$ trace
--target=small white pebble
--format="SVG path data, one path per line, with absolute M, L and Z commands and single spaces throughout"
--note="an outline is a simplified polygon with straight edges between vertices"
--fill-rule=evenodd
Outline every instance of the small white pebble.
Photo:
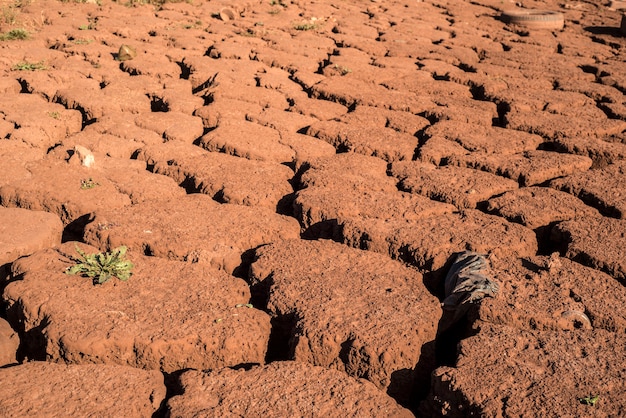
M 95 158 L 93 154 L 90 150 L 85 147 L 78 145 L 73 148 L 75 153 L 78 157 L 82 165 L 86 167 L 92 167 L 95 163 Z

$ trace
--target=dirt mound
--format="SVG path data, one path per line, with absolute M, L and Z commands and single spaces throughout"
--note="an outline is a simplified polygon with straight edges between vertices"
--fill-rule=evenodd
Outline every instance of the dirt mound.
M 565 330 L 569 331 L 599 329 L 622 334 L 626 331 L 626 314 L 620 307 L 626 300 L 626 289 L 615 280 L 606 274 L 560 257 L 555 253 L 551 256 L 526 258 L 519 260 L 501 259 L 492 261 L 491 277 L 502 285 L 499 297 L 487 299 L 481 304 L 478 315 L 481 320 L 528 330 Z
M 102 416 L 149 416 L 157 411 L 166 394 L 166 390 L 161 373 L 153 371 L 145 371 L 129 367 L 106 365 L 65 365 L 42 362 L 30 362 L 25 364 L 0 370 L 0 375 L 5 382 L 12 382 L 0 388 L 0 409 L 8 416 L 77 416 L 81 415 Z
M 278 417 L 286 414 L 290 416 L 316 416 L 333 415 L 340 411 L 345 411 L 346 416 L 354 417 L 369 416 L 402 417 L 412 417 L 413 413 L 400 407 L 395 401 L 378 390 L 368 381 L 352 378 L 338 371 L 296 362 L 276 362 L 263 367 L 255 367 L 248 371 L 224 369 L 206 373 L 195 371 L 185 372 L 180 378 L 180 384 L 184 393 L 168 400 L 167 410 L 170 417 L 186 417 L 198 414 L 209 417 L 218 417 L 227 414 L 241 414 L 251 416 Z
M 263 206 L 276 210 L 281 199 L 293 191 L 289 181 L 293 176 L 293 172 L 288 167 L 262 161 L 250 160 L 236 157 L 221 153 L 206 152 L 196 146 L 179 142 L 170 141 L 163 144 L 145 148 L 140 151 L 138 158 L 146 160 L 153 167 L 152 172 L 167 175 L 191 191 L 198 191 L 212 197 L 216 200 L 225 203 L 241 204 L 249 206 Z
M 626 221 L 602 217 L 594 217 L 582 220 L 572 220 L 558 224 L 553 231 L 557 240 L 566 246 L 565 256 L 581 263 L 606 272 L 624 283 L 626 279 L 626 255 L 624 251 L 624 237 L 623 230 Z
M 349 221 L 381 220 L 387 222 L 399 219 L 418 221 L 424 218 L 453 212 L 454 206 L 433 201 L 425 197 L 398 191 L 392 178 L 387 176 L 384 161 L 377 158 L 348 153 L 326 158 L 313 159 L 302 166 L 307 168 L 301 176 L 300 181 L 304 188 L 296 193 L 294 203 L 295 215 L 305 229 L 305 236 L 315 238 L 332 238 L 340 241 L 345 239 L 344 224 Z
M 111 209 L 154 200 L 167 200 L 184 195 L 184 191 L 179 188 L 174 181 L 164 176 L 156 176 L 146 171 L 146 165 L 142 162 L 131 160 L 114 159 L 92 154 L 93 165 L 87 167 L 79 161 L 80 157 L 74 149 L 59 152 L 61 159 L 56 159 L 53 154 L 48 158 L 31 162 L 24 167 L 30 174 L 26 177 L 21 175 L 9 183 L 0 187 L 0 199 L 4 206 L 51 212 L 57 214 L 66 225 L 78 220 L 82 217 L 87 217 L 96 210 L 106 208 Z
M 533 229 L 548 226 L 557 222 L 579 218 L 587 218 L 598 216 L 598 212 L 578 199 L 566 193 L 543 187 L 527 187 L 505 193 L 501 196 L 493 198 L 488 201 L 487 211 L 503 217 L 510 221 L 519 223 Z
M 76 243 L 69 242 L 55 249 L 49 249 L 14 263 L 13 275 L 21 279 L 7 285 L 3 296 L 12 326 L 21 331 L 24 354 L 33 359 L 82 364 L 88 363 L 129 365 L 140 368 L 161 370 L 171 372 L 187 368 L 205 369 L 251 363 L 263 363 L 269 337 L 269 317 L 265 313 L 247 306 L 250 298 L 249 290 L 244 281 L 201 264 L 192 264 L 136 255 L 130 257 L 134 265 L 131 278 L 123 282 L 113 278 L 98 286 L 89 278 L 66 274 L 68 268 L 74 265 L 80 257 L 76 249 Z M 97 253 L 97 249 L 81 245 L 82 252 Z
M 405 163 L 394 163 L 390 171 L 392 175 L 400 180 L 399 187 L 405 191 L 423 195 L 431 199 L 452 204 L 461 209 L 468 208 L 476 208 L 478 204 L 492 197 L 518 188 L 518 184 L 513 181 L 508 181 L 494 175 L 480 171 L 452 166 L 440 167 L 418 162 L 409 162 Z
M 624 371 L 620 364 L 624 354 L 624 335 L 600 330 L 590 331 L 578 330 L 574 332 L 526 331 L 504 326 L 482 325 L 480 333 L 463 341 L 459 347 L 460 353 L 456 366 L 437 369 L 433 374 L 433 394 L 436 399 L 436 407 L 432 409 L 425 408 L 422 412 L 428 416 L 441 415 L 453 417 L 464 417 L 469 415 L 488 416 L 497 416 L 506 410 L 506 416 L 542 416 L 547 410 L 575 416 L 590 416 L 607 417 L 622 413 L 625 409 L 622 388 L 615 384 L 624 379 Z
M 31 211 L 24 209 L 0 207 L 0 266 L 3 267 L 11 263 L 20 257 L 26 255 L 30 255 L 36 251 L 56 245 L 60 243 L 63 230 L 63 226 L 58 217 L 51 213 L 40 211 Z M 5 277 L 0 277 L 1 281 Z
M 350 375 L 368 379 L 403 403 L 408 404 L 414 391 L 426 386 L 427 376 L 433 365 L 432 348 L 439 311 L 437 300 L 427 292 L 420 273 L 382 255 L 357 250 L 329 241 L 291 240 L 261 248 L 256 253 L 256 259 L 251 268 L 251 283 L 265 303 L 284 339 L 289 341 L 288 347 L 280 347 L 291 359 L 346 371 Z
M 242 263 L 242 253 L 261 245 L 278 240 L 299 237 L 299 226 L 295 220 L 263 208 L 253 208 L 237 205 L 220 205 L 206 195 L 186 195 L 182 199 L 163 202 L 146 202 L 128 207 L 127 212 L 121 209 L 97 211 L 92 222 L 87 225 L 85 232 L 86 241 L 100 248 L 109 249 L 124 245 L 137 252 L 159 257 L 192 262 L 208 263 L 231 273 Z M 182 212 L 186 216 L 178 216 Z
M 0 319 L 0 353 L 3 353 L 0 357 L 0 366 L 4 366 L 16 363 L 17 361 L 17 352 L 19 345 L 19 336 L 11 327 L 9 323 L 3 319 Z
M 626 164 L 623 162 L 608 165 L 605 168 L 583 173 L 577 173 L 561 179 L 552 180 L 550 186 L 568 192 L 578 197 L 589 205 L 595 207 L 607 216 L 623 219 L 626 217 L 626 198 L 620 193 L 615 193 L 614 189 L 623 189 L 626 184 Z

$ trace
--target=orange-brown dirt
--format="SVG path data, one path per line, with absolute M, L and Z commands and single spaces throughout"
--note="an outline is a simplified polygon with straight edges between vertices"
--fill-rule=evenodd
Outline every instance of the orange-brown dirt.
M 69 1 L 47 0 L 0 0 L 0 417 L 112 417 L 465 417 L 626 416 L 626 22 L 624 2 L 597 0 L 311 0 Z M 495 283 L 496 295 L 468 301 L 460 319 L 442 308 L 446 276 L 458 254 L 466 250 L 486 254 L 489 263 L 480 273 Z M 126 282 L 113 277 L 101 285 L 85 276 L 65 274 L 83 251 L 89 254 L 111 251 L 125 245 L 133 274 Z M 557 29 L 549 13 L 525 27 L 502 16 L 505 11 L 538 9 L 562 13 L 565 26 Z

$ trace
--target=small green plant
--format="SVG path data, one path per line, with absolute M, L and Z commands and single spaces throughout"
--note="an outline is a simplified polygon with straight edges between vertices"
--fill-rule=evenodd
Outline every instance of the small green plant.
M 280 13 L 281 11 L 281 10 L 277 8 L 273 8 L 268 11 L 268 14 L 272 15 L 276 15 Z
M 28 39 L 30 35 L 29 32 L 24 29 L 20 28 L 15 28 L 17 29 L 13 29 L 6 33 L 0 34 L 0 41 L 15 40 L 24 40 Z
M 92 30 L 96 29 L 97 25 L 98 18 L 96 17 L 90 17 L 87 19 L 88 23 L 87 24 L 83 24 L 78 27 L 79 30 Z
M 92 43 L 95 40 L 91 39 L 77 39 L 73 40 L 73 43 L 77 45 L 84 45 Z
M 294 25 L 294 29 L 301 31 L 306 31 L 315 29 L 318 27 L 313 23 L 300 23 Z
M 154 6 L 157 10 L 161 8 L 165 3 L 179 3 L 184 2 L 181 0 L 128 0 L 122 4 L 128 7 L 133 7 L 143 5 L 150 5 Z M 189 4 L 193 4 L 192 0 L 184 0 L 185 3 Z M 118 0 L 113 0 L 116 1 Z
M 12 70 L 17 71 L 30 71 L 43 70 L 48 69 L 43 61 L 40 61 L 36 63 L 26 62 L 28 61 L 23 61 L 15 64 L 12 68 Z
M 123 246 L 114 249 L 110 252 L 91 254 L 87 254 L 81 250 L 76 246 L 76 250 L 81 257 L 75 260 L 77 264 L 67 269 L 65 273 L 71 275 L 79 274 L 84 277 L 92 278 L 94 284 L 102 284 L 108 281 L 110 278 L 115 277 L 122 281 L 127 281 L 131 276 L 134 265 L 129 261 L 124 259 L 127 251 L 127 247 Z
M 92 189 L 100 185 L 91 178 L 87 178 L 89 179 L 82 179 L 81 182 L 81 189 L 84 190 Z
M 599 395 L 590 395 L 582 398 L 578 398 L 578 400 L 581 404 L 593 406 L 595 405 L 599 398 Z
M 302 21 L 293 25 L 293 28 L 297 30 L 303 31 L 312 30 L 316 29 L 324 25 L 325 21 L 325 18 L 311 17 L 310 19 Z
M 191 23 L 183 24 L 182 27 L 184 29 L 201 29 L 203 22 L 200 20 L 196 20 L 192 25 Z
M 53 118 L 54 119 L 58 120 L 60 119 L 60 115 L 59 112 L 53 111 L 51 111 L 47 113 L 49 117 Z

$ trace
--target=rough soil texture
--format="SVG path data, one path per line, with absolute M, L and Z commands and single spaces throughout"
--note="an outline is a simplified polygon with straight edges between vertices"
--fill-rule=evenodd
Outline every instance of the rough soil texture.
M 392 175 L 400 180 L 399 187 L 408 192 L 423 195 L 431 199 L 453 204 L 460 209 L 467 208 L 476 208 L 478 204 L 492 197 L 518 188 L 517 182 L 504 180 L 500 177 L 481 171 L 452 166 L 438 167 L 431 164 L 417 162 L 410 162 L 393 164 L 390 171 Z
M 17 416 L 144 416 L 459 416 L 625 416 L 626 260 L 626 40 L 618 1 L 415 0 L 273 0 L 113 1 L 5 0 L 0 3 L 0 359 L 0 415 Z M 467 312 L 449 328 L 441 302 L 446 298 L 444 280 L 457 254 L 466 250 L 486 253 L 490 266 L 483 273 L 500 287 L 495 297 L 469 299 Z M 126 282 L 113 277 L 104 284 L 65 271 L 78 262 L 76 246 L 95 254 L 126 246 L 134 273 Z M 500 16 L 508 9 L 557 11 L 565 17 L 562 30 L 511 24 Z
M 404 404 L 409 403 L 413 393 L 425 387 L 428 376 L 423 367 L 432 363 L 432 349 L 439 312 L 437 299 L 426 290 L 419 272 L 387 257 L 375 253 L 353 249 L 331 241 L 314 241 L 290 240 L 264 247 L 256 251 L 256 259 L 252 265 L 250 279 L 254 289 L 266 300 L 266 309 L 275 319 L 275 325 L 289 342 L 288 351 L 294 360 L 338 369 L 356 377 L 366 377 L 381 389 L 386 390 Z M 342 282 L 340 288 L 328 284 Z
M 72 257 L 77 257 L 74 242 L 68 242 L 57 248 L 38 253 L 14 263 L 12 274 L 20 278 L 6 287 L 4 297 L 11 322 L 20 324 L 24 336 L 22 343 L 30 358 L 77 363 L 100 363 L 128 365 L 148 369 L 158 369 L 168 372 L 189 368 L 203 369 L 263 362 L 269 337 L 269 317 L 263 312 L 245 306 L 250 298 L 249 288 L 243 280 L 232 277 L 222 271 L 196 263 L 183 263 L 155 257 L 133 257 L 134 273 L 129 281 L 110 280 L 102 285 L 94 286 L 91 279 L 64 273 L 65 269 L 72 264 Z M 97 252 L 96 248 L 82 247 L 87 254 Z M 178 287 L 184 284 L 184 291 Z
M 222 205 L 203 194 L 190 194 L 178 199 L 173 199 L 166 202 L 151 201 L 129 206 L 127 211 L 122 209 L 97 212 L 92 222 L 88 224 L 85 230 L 85 240 L 90 244 L 103 248 L 111 249 L 125 244 L 132 250 L 157 257 L 210 264 L 232 273 L 242 262 L 241 257 L 243 253 L 260 245 L 283 239 L 295 238 L 299 236 L 299 225 L 294 219 L 276 213 L 263 207 L 253 208 L 241 205 Z
M 559 189 L 578 197 L 589 205 L 595 207 L 607 216 L 622 219 L 626 218 L 626 192 L 623 191 L 626 185 L 626 167 L 623 162 L 613 163 L 604 168 L 583 173 L 576 173 L 560 179 L 556 179 L 551 182 L 551 187 Z
M 95 417 L 116 416 L 150 416 L 158 410 L 167 393 L 161 373 L 154 371 L 145 371 L 134 368 L 110 365 L 68 365 L 34 361 L 8 368 L 0 369 L 0 376 L 5 383 L 0 390 L 0 411 L 5 416 L 23 417 L 32 416 L 60 417 L 67 416 L 91 416 Z
M 455 367 L 441 367 L 433 373 L 433 393 L 447 393 L 445 397 L 433 397 L 434 403 L 440 408 L 432 410 L 425 409 L 420 412 L 426 416 L 441 414 L 453 417 L 480 416 L 540 416 L 544 415 L 610 417 L 623 415 L 626 411 L 622 382 L 626 376 L 626 371 L 621 360 L 624 356 L 625 339 L 623 333 L 607 332 L 602 330 L 567 332 L 537 331 L 527 331 L 505 326 L 481 325 L 478 334 L 461 342 L 459 349 L 460 354 Z M 584 398 L 598 398 L 594 406 L 583 403 Z M 562 381 L 562 376 L 570 376 L 567 383 Z
M 16 363 L 17 356 L 17 352 L 20 342 L 18 334 L 14 331 L 6 320 L 2 319 L 0 321 L 0 366 L 4 366 Z
M 35 251 L 53 246 L 57 244 L 61 241 L 63 230 L 63 226 L 58 216 L 47 212 L 13 208 L 0 207 L 0 266 L 4 266 L 11 263 L 22 256 L 31 254 Z
M 377 389 L 370 381 L 350 377 L 339 371 L 299 362 L 274 362 L 268 365 L 254 368 L 249 371 L 226 369 L 212 372 L 190 371 L 183 373 L 178 380 L 184 393 L 167 400 L 167 411 L 169 416 L 180 418 L 194 416 L 221 417 L 230 415 L 274 417 L 289 416 L 333 416 L 344 410 L 347 417 L 379 416 L 394 417 L 413 417 L 410 411 L 399 406 L 393 399 Z
M 624 284 L 626 280 L 626 250 L 624 245 L 626 238 L 624 231 L 626 224 L 624 220 L 601 217 L 596 217 L 583 220 L 576 219 L 558 224 L 552 231 L 557 240 L 566 246 L 565 255 L 574 260 L 606 272 Z
M 586 219 L 600 215 L 595 209 L 586 205 L 580 200 L 570 194 L 549 188 L 532 186 L 511 191 L 488 200 L 487 211 L 503 217 L 510 221 L 515 222 L 536 230 L 542 227 L 546 227 L 558 222 L 579 218 Z
M 223 203 L 231 203 L 250 206 L 265 206 L 277 211 L 281 199 L 293 191 L 289 181 L 293 175 L 293 171 L 282 165 L 239 158 L 221 153 L 206 153 L 196 146 L 175 141 L 171 141 L 166 143 L 142 149 L 138 157 L 145 160 L 152 165 L 155 173 L 167 175 L 193 192 L 199 192 L 210 195 L 213 199 Z
M 578 264 L 555 254 L 548 256 L 531 257 L 523 260 L 499 259 L 492 259 L 490 276 L 501 284 L 501 297 L 485 300 L 481 305 L 477 315 L 481 320 L 528 330 L 559 330 L 576 331 L 577 329 L 594 330 L 602 329 L 619 334 L 626 333 L 626 313 L 619 307 L 626 302 L 626 288 L 604 273 L 594 269 L 582 267 Z

